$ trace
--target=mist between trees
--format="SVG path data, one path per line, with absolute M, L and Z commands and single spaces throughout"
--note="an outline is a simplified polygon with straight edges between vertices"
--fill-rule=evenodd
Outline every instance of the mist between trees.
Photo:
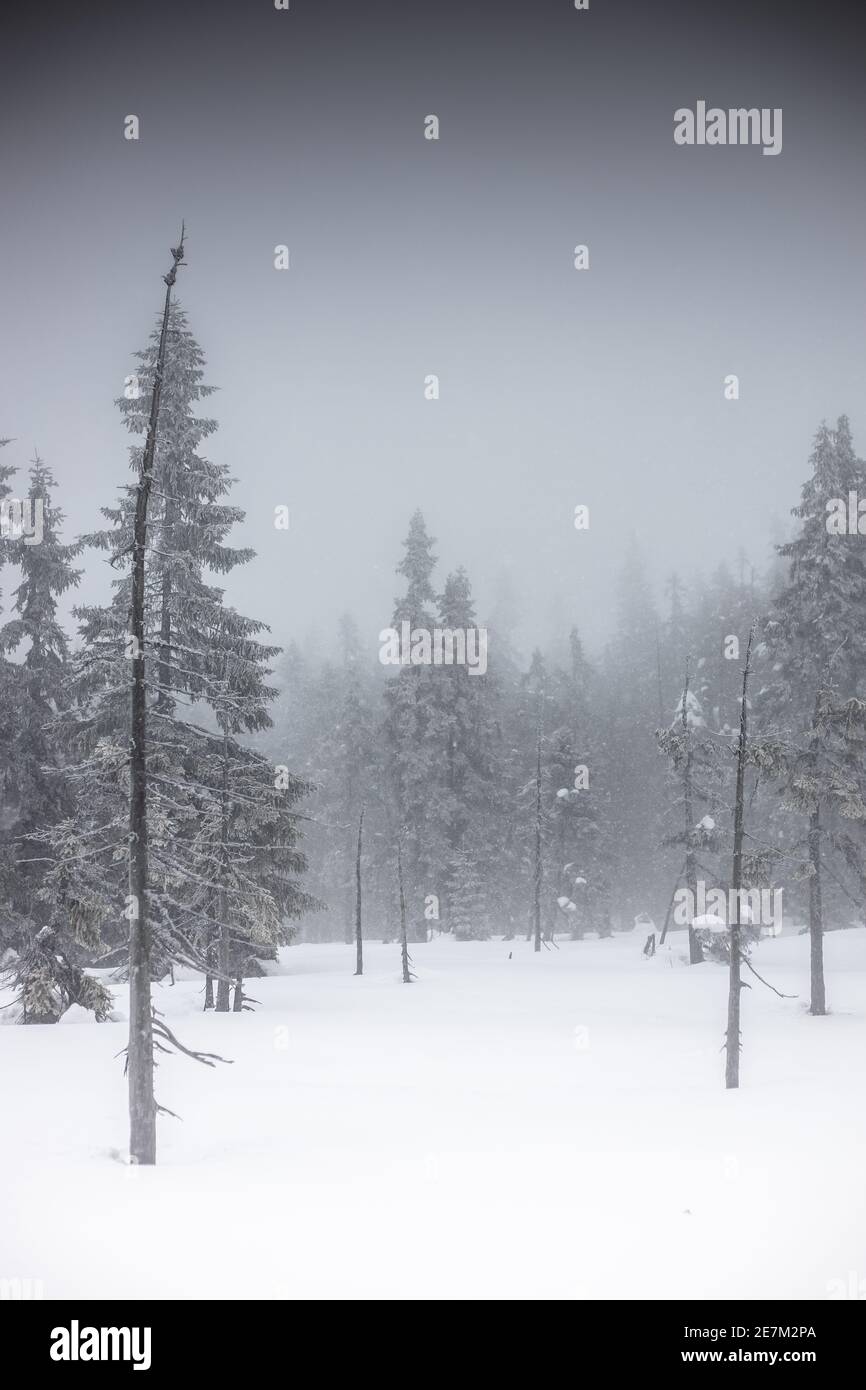
M 592 932 L 603 937 L 645 921 L 648 941 L 683 929 L 671 911 L 678 889 L 783 890 L 787 922 L 812 932 L 812 1013 L 825 1012 L 821 933 L 863 920 L 866 873 L 864 722 L 866 567 L 858 527 L 827 526 L 837 499 L 866 494 L 866 465 L 857 457 L 846 418 L 818 427 L 790 540 L 761 574 L 738 552 L 698 583 L 671 574 L 658 604 L 648 588 L 637 548 L 629 550 L 619 580 L 615 622 L 604 650 L 589 657 L 575 628 L 527 656 L 514 647 L 515 614 L 504 591 L 489 613 L 477 613 L 467 569 L 442 574 L 423 514 L 408 519 L 393 611 L 364 633 L 348 614 L 338 620 L 331 659 L 274 643 L 264 624 L 233 609 L 223 584 L 255 555 L 229 543 L 243 512 L 231 502 L 233 477 L 204 454 L 217 422 L 202 412 L 214 388 L 205 383 L 205 359 L 167 278 L 166 309 L 116 404 L 131 435 L 130 475 L 84 537 L 66 540 L 52 462 L 34 456 L 26 480 L 0 468 L 0 498 L 10 515 L 40 515 L 41 534 L 7 525 L 0 540 L 4 565 L 19 575 L 0 634 L 2 837 L 0 848 L 0 953 L 20 1022 L 52 1022 L 74 1003 L 106 1018 L 112 997 L 94 965 L 124 970 L 131 937 L 154 979 L 182 965 L 202 973 L 204 1008 L 251 1008 L 244 983 L 301 931 L 307 939 L 357 940 L 360 973 L 362 935 L 397 941 L 404 931 L 403 979 L 411 982 L 409 947 L 443 931 L 460 940 L 532 936 L 537 949 Z M 484 633 L 484 663 L 419 661 L 383 666 L 379 633 Z M 77 645 L 57 621 L 58 600 L 79 583 L 82 566 L 108 562 L 113 576 L 108 602 L 76 608 Z M 697 919 L 688 925 L 689 959 L 734 962 L 730 936 Z M 147 716 L 145 799 L 135 718 Z M 181 1045 L 155 1017 L 153 1045 Z M 744 952 L 758 927 L 738 920 Z M 144 845 L 147 861 L 137 879 L 129 870 Z
M 619 579 L 616 622 L 604 651 L 590 659 L 574 627 L 552 647 L 523 658 L 512 645 L 515 616 L 506 595 L 487 613 L 477 614 L 467 571 L 438 574 L 435 544 L 419 511 L 412 517 L 397 568 L 405 586 L 391 619 L 417 627 L 487 628 L 489 671 L 474 681 L 462 668 L 421 665 L 383 674 L 373 642 L 347 615 L 339 623 L 330 660 L 293 643 L 279 662 L 275 726 L 260 741 L 315 785 L 307 841 L 310 888 L 329 908 L 303 928 L 312 939 L 353 938 L 355 829 L 361 804 L 367 815 L 364 857 L 368 932 L 396 939 L 398 923 L 391 865 L 395 820 L 404 825 L 411 938 L 422 942 L 432 930 L 461 937 L 518 936 L 533 931 L 536 860 L 536 754 L 540 736 L 541 935 L 611 934 L 643 916 L 672 933 L 683 926 L 673 911 L 676 890 L 730 891 L 734 799 L 745 651 L 753 623 L 755 631 L 749 694 L 750 742 L 745 778 L 743 888 L 773 892 L 790 925 L 837 927 L 864 920 L 864 825 L 862 745 L 863 627 L 866 579 L 861 538 L 828 531 L 829 500 L 865 482 L 845 418 L 817 431 L 791 540 L 762 574 L 737 552 L 708 578 L 690 585 L 673 573 L 656 605 L 636 550 L 629 551 Z M 707 930 L 703 949 L 726 956 L 726 940 Z

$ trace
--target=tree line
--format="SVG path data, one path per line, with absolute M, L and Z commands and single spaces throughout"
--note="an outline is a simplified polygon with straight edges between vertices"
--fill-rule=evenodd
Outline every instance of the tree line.
M 427 661 L 388 669 L 350 615 L 340 619 L 335 658 L 322 661 L 292 643 L 282 655 L 263 624 L 227 603 L 222 578 L 255 557 L 229 540 L 244 512 L 230 501 L 234 479 L 202 451 L 217 422 L 199 411 L 214 389 L 204 381 L 204 356 L 173 293 L 184 238 L 173 251 L 162 311 L 117 404 L 131 437 L 129 477 L 93 532 L 68 542 L 50 464 L 35 456 L 24 497 L 13 501 L 12 468 L 0 465 L 1 560 L 21 577 L 0 630 L 0 959 L 21 1022 L 53 1022 L 74 1003 L 106 1018 L 112 997 L 91 966 L 125 962 L 131 984 L 130 1079 L 137 1160 L 154 1161 L 153 1049 L 181 1045 L 152 1006 L 149 983 L 183 966 L 202 973 L 204 1008 L 244 1009 L 244 982 L 289 939 L 306 912 L 308 934 L 357 941 L 359 972 L 363 929 L 401 942 L 403 980 L 412 979 L 408 946 L 438 929 L 465 940 L 528 935 L 539 951 L 560 933 L 607 936 L 644 916 L 668 930 L 673 894 L 702 880 L 735 889 L 784 884 L 789 912 L 802 913 L 811 936 L 812 1013 L 824 1013 L 823 932 L 862 913 L 866 889 L 863 718 L 865 573 L 860 528 L 838 526 L 839 500 L 866 497 L 866 465 L 857 457 L 846 417 L 818 429 L 791 539 L 760 576 L 737 551 L 704 581 L 669 575 L 662 605 L 655 604 L 636 545 L 630 547 L 612 603 L 616 616 L 603 651 L 590 660 L 575 625 L 525 656 L 515 647 L 516 615 L 506 587 L 485 617 L 486 669 Z M 437 583 L 435 541 L 417 510 L 403 545 L 392 625 L 465 632 L 480 625 L 469 574 L 462 566 Z M 58 601 L 78 584 L 85 551 L 101 552 L 114 577 L 107 602 L 76 607 L 74 644 L 58 619 Z M 689 958 L 696 965 L 720 943 L 690 923 Z M 722 955 L 739 971 L 737 934 L 723 940 Z M 24 524 L 25 514 L 39 517 L 38 536 Z

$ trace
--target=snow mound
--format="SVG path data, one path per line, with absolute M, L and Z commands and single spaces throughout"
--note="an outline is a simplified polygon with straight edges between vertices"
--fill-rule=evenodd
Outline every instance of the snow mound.
M 707 930 L 717 933 L 726 933 L 728 930 L 728 926 L 725 920 L 715 914 L 708 913 L 696 916 L 693 920 L 692 924 L 693 928 Z
M 87 1024 L 96 1022 L 95 1015 L 90 1011 L 77 1004 L 72 1004 L 60 1018 L 58 1021 L 61 1024 Z

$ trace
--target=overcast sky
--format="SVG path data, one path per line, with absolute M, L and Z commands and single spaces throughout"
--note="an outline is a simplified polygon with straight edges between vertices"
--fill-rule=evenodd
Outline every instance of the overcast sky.
M 674 567 L 688 578 L 744 547 L 761 566 L 797 498 L 818 421 L 848 412 L 859 451 L 866 455 L 866 300 L 863 27 L 856 5 L 634 0 L 595 0 L 581 13 L 567 0 L 428 4 L 410 0 L 293 0 L 285 13 L 266 0 L 230 4 L 190 0 L 177 5 L 39 4 L 28 17 L 3 21 L 0 141 L 2 205 L 0 435 L 14 435 L 13 460 L 25 464 L 35 445 L 55 470 L 71 533 L 91 528 L 127 477 L 127 437 L 113 402 L 152 328 L 181 217 L 188 223 L 188 263 L 178 293 L 205 353 L 220 427 L 207 449 L 240 479 L 233 498 L 249 515 L 238 540 L 256 546 L 258 559 L 228 582 L 233 603 L 270 623 L 279 639 L 316 632 L 327 645 L 342 609 L 354 612 L 374 650 L 401 583 L 394 572 L 411 510 L 420 505 L 438 542 L 440 573 L 465 563 L 484 612 L 503 566 L 511 570 L 524 614 L 523 641 L 547 640 L 553 622 L 577 620 L 592 646 L 603 641 L 617 568 L 636 535 L 655 585 Z M 756 147 L 676 147 L 673 111 L 703 99 L 711 106 L 783 108 L 783 153 L 768 159 Z M 107 593 L 109 576 L 101 556 L 88 555 L 84 597 Z M 573 530 L 575 504 L 591 506 L 589 533 Z M 289 534 L 273 529 L 273 507 L 291 507 Z M 291 270 L 273 269 L 275 244 L 290 246 Z M 590 270 L 573 269 L 575 244 L 590 246 Z M 726 374 L 740 376 L 740 400 L 723 399 Z M 140 116 L 140 140 L 122 138 L 127 114 Z M 440 400 L 424 400 L 424 377 L 440 376 Z M 439 142 L 424 140 L 427 114 L 441 121 Z

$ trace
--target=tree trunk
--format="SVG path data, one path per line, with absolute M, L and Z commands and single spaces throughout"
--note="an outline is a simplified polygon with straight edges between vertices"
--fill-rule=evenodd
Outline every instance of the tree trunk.
M 826 1003 L 823 958 L 823 927 L 820 834 L 820 808 L 816 807 L 810 818 L 808 842 L 810 863 L 813 871 L 810 881 L 810 958 L 811 992 L 810 1013 L 814 1016 L 823 1016 L 826 1012 Z
M 216 965 L 216 946 L 214 924 L 209 920 L 206 929 L 206 948 L 205 952 L 208 969 L 205 979 L 204 998 L 204 1011 L 214 1008 L 214 973 Z M 213 894 L 208 894 L 208 916 L 212 916 L 215 905 Z
M 241 973 L 239 972 L 236 978 L 234 993 L 233 1012 L 241 1012 L 243 1008 L 243 978 Z
M 156 1160 L 156 1103 L 153 1090 L 153 1046 L 151 989 L 151 937 L 147 898 L 148 878 L 145 641 L 145 564 L 148 508 L 152 482 L 172 289 L 183 254 L 183 228 L 179 246 L 172 249 L 173 267 L 165 277 L 166 290 L 147 434 L 137 489 L 133 532 L 130 631 L 132 651 L 129 829 L 129 986 L 130 1014 L 127 1059 L 131 1163 L 153 1165 Z
M 219 974 L 217 982 L 216 1007 L 216 1012 L 228 1012 L 230 1007 L 230 928 L 226 918 L 225 895 L 221 890 L 219 894 L 220 908 L 220 930 L 218 948 L 218 960 Z
M 537 740 L 536 790 L 535 842 L 534 891 L 534 952 L 541 952 L 541 898 L 542 876 L 542 812 L 541 757 L 542 729 L 541 696 L 539 697 Z
M 217 893 L 219 930 L 218 949 L 219 976 L 217 984 L 216 1012 L 228 1012 L 230 1008 L 230 998 L 231 930 L 229 918 L 227 893 L 222 883 Z M 229 839 L 228 782 L 228 735 L 223 731 L 223 742 L 221 833 L 221 874 L 226 874 L 228 870 L 228 856 L 226 846 Z M 224 681 L 228 658 L 224 662 Z
M 402 983 L 410 983 L 412 979 L 409 966 L 407 927 L 405 897 L 402 867 L 402 857 L 401 846 L 398 839 L 397 853 L 400 918 L 401 959 L 402 965 Z
M 729 986 L 726 1043 L 726 1089 L 734 1089 L 739 1087 L 740 1013 L 742 983 L 740 976 L 740 892 L 742 885 L 742 852 L 744 833 L 744 787 L 747 749 L 747 691 L 754 626 L 750 633 L 743 676 L 734 814 L 732 879 L 733 901 L 733 920 L 729 925 Z
M 361 865 L 364 810 L 362 805 L 359 821 L 355 873 L 356 885 L 355 919 L 356 966 L 355 975 L 360 977 L 363 973 L 362 905 L 362 884 Z
M 691 740 L 687 714 L 687 698 L 689 687 L 689 664 L 687 657 L 682 707 L 682 728 L 685 744 L 685 757 L 683 774 L 685 853 L 685 877 L 690 896 L 689 900 L 693 907 L 697 902 L 697 885 L 695 857 L 692 838 L 694 832 L 693 815 L 692 759 Z M 688 928 L 689 956 L 689 964 L 702 963 L 704 959 L 703 950 L 697 933 L 690 921 Z

